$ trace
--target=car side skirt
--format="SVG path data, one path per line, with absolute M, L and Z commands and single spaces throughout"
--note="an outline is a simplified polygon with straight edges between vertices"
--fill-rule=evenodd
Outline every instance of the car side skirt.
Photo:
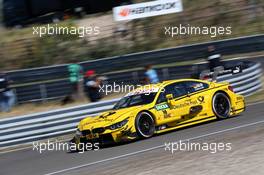
M 157 134 L 170 131 L 182 128 L 189 126 L 195 125 L 198 124 L 214 120 L 218 119 L 214 116 L 210 116 L 212 117 L 208 117 L 192 121 L 180 124 L 174 127 L 170 127 L 165 129 L 156 131 L 155 133 Z

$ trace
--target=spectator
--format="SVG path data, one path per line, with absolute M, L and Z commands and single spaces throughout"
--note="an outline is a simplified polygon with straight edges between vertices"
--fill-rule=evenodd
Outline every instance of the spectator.
M 76 94 L 78 94 L 78 87 L 79 83 L 82 79 L 82 67 L 78 64 L 70 64 L 68 67 L 69 74 L 69 78 L 71 85 L 71 95 Z
M 208 53 L 207 53 L 208 55 L 207 60 L 209 63 L 209 67 L 210 71 L 213 71 L 215 67 L 221 66 L 222 65 L 221 62 L 221 54 L 217 52 L 214 46 L 212 45 L 208 47 Z
M 14 93 L 12 89 L 10 89 L 9 84 L 10 81 L 6 75 L 7 74 L 1 73 L 0 74 L 0 110 L 5 112 L 9 112 L 14 105 L 16 100 L 15 94 Z
M 155 71 L 152 67 L 152 65 L 147 65 L 145 68 L 145 73 L 146 79 L 145 77 L 146 83 L 146 84 L 150 84 L 148 83 L 154 84 L 159 82 L 159 80 L 156 70 Z
M 150 84 L 149 79 L 146 77 L 144 77 L 144 78 L 140 80 L 140 84 L 142 85 L 146 85 Z
M 70 103 L 74 101 L 74 96 L 79 96 L 79 83 L 82 79 L 82 67 L 78 64 L 73 64 L 75 63 L 68 65 L 69 80 L 71 88 L 70 90 L 70 94 L 63 99 L 62 101 L 62 105 L 64 105 L 68 103 Z
M 102 84 L 102 80 L 98 77 L 97 76 L 94 70 L 88 70 L 85 74 L 84 83 L 84 87 L 87 98 L 92 102 L 96 102 L 100 100 L 102 97 L 99 91 Z

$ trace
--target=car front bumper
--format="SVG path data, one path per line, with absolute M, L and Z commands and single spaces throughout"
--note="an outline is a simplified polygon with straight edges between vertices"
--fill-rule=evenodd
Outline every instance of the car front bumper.
M 81 136 L 79 135 L 75 135 L 73 139 L 74 143 L 78 144 L 81 143 L 89 143 L 87 142 L 94 143 L 98 143 L 102 145 L 114 143 L 116 143 L 133 140 L 137 138 L 137 134 L 136 132 L 132 132 L 131 129 L 127 129 L 127 126 L 126 128 L 122 128 L 118 130 L 104 133 L 99 134 L 97 133 L 93 133 L 86 135 Z

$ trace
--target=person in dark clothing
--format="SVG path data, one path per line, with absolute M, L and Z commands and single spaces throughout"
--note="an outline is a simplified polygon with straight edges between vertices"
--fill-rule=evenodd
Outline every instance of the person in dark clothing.
M 86 95 L 89 98 L 91 102 L 95 102 L 99 101 L 102 97 L 99 91 L 100 89 L 100 85 L 102 84 L 102 80 L 98 78 L 93 70 L 89 70 L 85 73 L 84 82 L 84 87 Z
M 10 111 L 12 107 L 15 103 L 15 95 L 13 91 L 9 86 L 9 83 L 10 81 L 6 74 L 2 73 L 0 73 L 0 111 L 2 111 L 6 112 Z
M 222 66 L 221 59 L 221 54 L 217 52 L 214 46 L 212 45 L 208 47 L 207 60 L 209 63 L 209 67 L 210 71 L 213 71 L 215 67 Z
M 9 89 L 8 85 L 8 81 L 9 81 L 7 76 L 3 73 L 0 73 L 0 92 L 8 91 Z

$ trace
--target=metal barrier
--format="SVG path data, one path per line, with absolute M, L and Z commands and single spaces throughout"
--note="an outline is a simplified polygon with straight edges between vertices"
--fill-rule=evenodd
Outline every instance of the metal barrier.
M 39 113 L 31 115 L 22 116 L 9 119 L 4 119 L 0 120 L 0 147 L 3 147 L 25 143 L 43 139 L 67 134 L 74 132 L 79 121 L 89 115 L 93 116 L 99 113 L 112 108 L 114 103 L 115 103 L 120 99 L 111 100 L 100 102 L 59 110 L 43 113 Z M 240 94 L 247 96 L 252 94 L 256 92 L 262 88 L 262 83 L 260 78 L 262 77 L 262 72 L 261 63 L 247 62 L 247 68 L 244 69 L 242 73 L 236 74 L 235 75 L 231 74 L 224 75 L 216 78 L 219 81 L 229 81 L 234 88 L 234 91 Z M 164 75 L 170 76 L 171 71 L 165 71 Z
M 41 83 L 30 85 L 19 87 L 16 88 L 16 91 L 19 103 L 39 101 L 44 101 L 57 98 L 62 98 L 70 93 L 70 84 L 68 80 L 64 79 L 65 80 L 60 80 L 52 82 Z M 161 80 L 175 79 L 184 78 L 188 78 L 193 77 L 194 71 L 192 65 L 187 65 L 185 66 L 175 66 L 159 68 L 157 70 Z M 106 75 L 108 78 L 108 84 L 113 84 L 114 82 L 117 84 L 138 84 L 144 76 L 144 70 L 134 70 L 132 71 L 128 71 L 120 73 L 111 73 Z M 207 68 L 207 64 L 199 64 L 198 72 Z M 235 64 L 238 62 L 246 62 L 237 60 L 233 61 L 232 60 L 224 63 L 229 64 Z M 260 60 L 264 58 L 259 58 Z
M 262 70 L 261 64 L 259 63 L 251 63 L 251 65 L 241 73 L 233 75 L 234 74 L 222 75 L 224 76 L 217 77 L 217 81 L 222 82 L 222 81 L 226 81 L 230 83 L 233 87 L 235 92 L 242 95 L 247 96 L 251 95 L 255 93 L 260 90 L 261 90 L 262 86 L 262 82 L 261 79 L 263 75 Z
M 47 138 L 60 135 L 68 134 L 73 132 L 79 121 L 88 115 L 92 116 L 104 111 L 112 108 L 113 104 L 117 102 L 120 99 L 110 100 L 101 102 L 84 105 L 77 107 L 69 108 L 61 110 L 57 110 L 45 113 L 41 113 L 30 115 L 23 116 L 7 119 L 0 120 L 0 127 L 1 125 L 0 134 L 0 147 L 8 146 Z

